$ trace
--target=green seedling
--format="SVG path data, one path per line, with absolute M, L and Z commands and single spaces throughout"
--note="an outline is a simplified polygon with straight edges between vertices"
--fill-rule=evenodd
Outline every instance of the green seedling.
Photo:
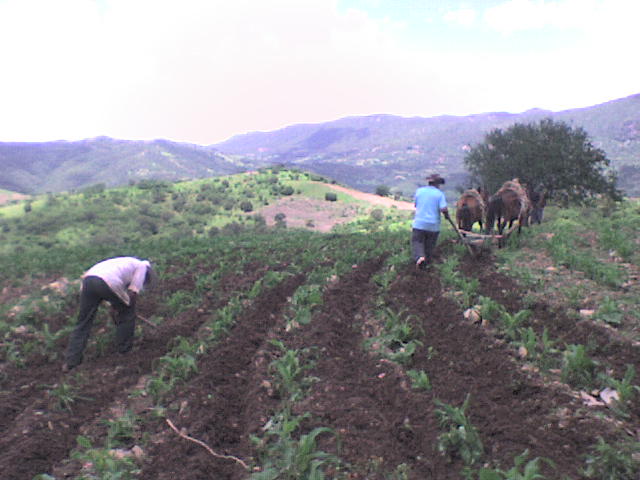
M 112 420 L 106 420 L 105 422 L 108 428 L 107 434 L 106 447 L 111 448 L 128 444 L 133 440 L 135 433 L 135 429 L 138 419 L 131 410 L 127 410 L 123 416 Z
M 540 350 L 537 355 L 537 362 L 541 369 L 545 371 L 555 367 L 557 363 L 556 357 L 558 350 L 554 346 L 556 342 L 550 339 L 547 330 L 545 326 L 541 338 L 541 346 Z
M 407 374 L 411 380 L 412 384 L 412 388 L 416 389 L 425 390 L 431 390 L 432 386 L 429 377 L 427 373 L 421 370 L 408 370 Z
M 56 408 L 63 410 L 72 411 L 73 404 L 78 400 L 88 400 L 90 398 L 79 395 L 78 388 L 68 383 L 63 382 L 55 385 L 48 392 L 49 396 L 56 400 Z
M 585 477 L 599 480 L 603 479 L 610 480 L 629 480 L 638 478 L 638 473 L 640 473 L 640 462 L 637 457 L 637 454 L 640 450 L 640 442 L 628 440 L 618 442 L 612 445 L 608 444 L 602 437 L 599 437 L 597 443 L 591 447 L 590 452 L 586 458 L 586 466 L 584 473 Z
M 437 448 L 440 453 L 446 455 L 450 460 L 456 457 L 460 457 L 467 466 L 471 466 L 480 461 L 484 454 L 484 448 L 477 431 L 466 416 L 465 412 L 468 407 L 470 399 L 470 395 L 467 396 L 461 407 L 454 407 L 444 403 L 436 399 L 434 401 L 438 407 L 435 412 L 441 427 L 449 430 L 439 435 L 437 444 Z
M 567 349 L 564 353 L 561 374 L 562 381 L 570 385 L 575 388 L 588 389 L 593 386 L 596 375 L 597 363 L 588 356 L 584 345 L 569 345 Z
M 528 319 L 532 312 L 528 310 L 522 310 L 514 314 L 511 314 L 505 311 L 502 315 L 501 319 L 505 332 L 506 336 L 512 341 L 517 341 L 521 335 L 520 331 L 524 322 Z
M 596 313 L 595 318 L 613 326 L 618 326 L 622 323 L 624 316 L 623 312 L 619 308 L 616 301 L 607 296 L 603 300 Z
M 637 393 L 640 392 L 640 387 L 633 384 L 636 373 L 634 365 L 628 364 L 624 376 L 621 381 L 609 376 L 604 378 L 604 382 L 616 391 L 618 395 L 618 400 L 611 405 L 612 410 L 621 417 L 625 418 L 629 418 L 629 410 Z
M 491 324 L 499 321 L 506 312 L 505 307 L 491 298 L 490 297 L 480 296 L 479 299 L 481 318 L 488 320 Z
M 293 433 L 297 430 L 300 424 L 309 414 L 293 418 L 288 410 L 284 410 L 269 421 L 265 427 L 266 435 L 263 439 L 252 437 L 253 442 L 260 452 L 263 466 L 261 471 L 253 474 L 250 478 L 254 480 L 321 480 L 325 478 L 322 467 L 327 464 L 339 465 L 340 461 L 336 456 L 317 449 L 317 438 L 324 434 L 334 434 L 333 430 L 325 427 L 317 427 L 307 434 L 303 434 L 297 439 L 293 437 Z
M 506 471 L 498 469 L 483 468 L 479 471 L 478 480 L 542 480 L 547 478 L 540 472 L 540 463 L 543 461 L 554 467 L 554 465 L 552 461 L 538 457 L 527 462 L 529 451 L 526 449 L 523 453 L 515 457 L 514 462 L 514 467 Z
M 274 339 L 271 343 L 276 346 L 282 351 L 282 355 L 271 362 L 270 367 L 275 375 L 276 384 L 281 395 L 292 402 L 299 400 L 312 382 L 316 380 L 314 377 L 305 377 L 304 373 L 308 370 L 313 367 L 313 363 L 303 364 L 298 355 L 300 352 L 296 350 L 287 349 L 281 341 Z
M 72 452 L 72 458 L 81 462 L 87 468 L 86 473 L 83 472 L 79 478 L 81 480 L 133 480 L 140 471 L 131 457 L 115 457 L 109 448 L 94 448 L 88 438 L 83 436 L 78 436 L 77 441 L 79 449 Z

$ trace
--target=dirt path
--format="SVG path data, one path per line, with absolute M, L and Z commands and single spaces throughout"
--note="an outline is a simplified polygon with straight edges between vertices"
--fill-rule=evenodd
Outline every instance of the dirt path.
M 29 198 L 29 197 L 30 196 L 17 193 L 1 193 L 0 191 L 0 206 L 1 206 L 13 200 L 23 200 Z
M 391 198 L 363 192 L 334 184 L 325 184 L 329 187 L 337 191 L 345 193 L 357 199 L 365 201 L 374 205 L 378 205 L 386 207 L 396 207 L 401 210 L 414 210 L 415 206 L 412 202 L 401 201 L 395 200 Z

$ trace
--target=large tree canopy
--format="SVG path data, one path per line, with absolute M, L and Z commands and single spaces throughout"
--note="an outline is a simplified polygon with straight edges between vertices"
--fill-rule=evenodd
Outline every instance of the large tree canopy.
M 496 129 L 487 134 L 483 142 L 471 148 L 464 160 L 475 181 L 483 185 L 491 192 L 496 191 L 504 181 L 517 178 L 535 190 L 545 189 L 550 195 L 576 202 L 581 202 L 601 194 L 616 200 L 621 199 L 621 193 L 616 188 L 616 174 L 609 168 L 610 162 L 602 150 L 593 146 L 586 133 L 582 128 L 574 128 L 563 122 L 555 122 L 551 119 L 545 119 L 536 124 L 515 124 L 504 131 Z

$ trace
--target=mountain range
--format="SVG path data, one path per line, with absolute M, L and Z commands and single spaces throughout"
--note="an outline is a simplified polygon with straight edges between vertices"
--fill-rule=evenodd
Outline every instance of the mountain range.
M 595 146 L 603 149 L 619 173 L 619 186 L 630 195 L 640 195 L 640 94 L 589 107 L 556 112 L 534 109 L 521 113 L 488 113 L 465 116 L 405 117 L 384 114 L 352 117 L 316 124 L 299 124 L 269 132 L 255 132 L 239 135 L 217 144 L 206 146 L 162 140 L 134 141 L 99 137 L 85 140 L 30 143 L 0 143 L 0 188 L 27 194 L 73 190 L 101 183 L 107 186 L 123 185 L 145 179 L 155 179 L 172 181 L 237 173 L 274 164 L 296 167 L 330 177 L 343 184 L 370 192 L 383 183 L 397 192 L 410 193 L 428 172 L 438 172 L 448 177 L 448 185 L 464 184 L 466 177 L 463 161 L 469 147 L 481 142 L 489 131 L 496 128 L 505 129 L 516 123 L 529 123 L 549 118 L 583 128 Z

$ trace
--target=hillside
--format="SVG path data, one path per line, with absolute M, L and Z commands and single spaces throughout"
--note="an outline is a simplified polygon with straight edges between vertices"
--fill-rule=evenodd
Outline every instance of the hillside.
M 620 186 L 630 195 L 640 195 L 640 94 L 591 107 L 560 112 L 553 112 L 534 109 L 520 114 L 490 113 L 461 117 L 445 116 L 429 118 L 380 115 L 345 118 L 326 123 L 293 125 L 273 132 L 257 132 L 240 135 L 213 146 L 199 146 L 162 140 L 148 142 L 117 140 L 103 137 L 76 142 L 16 143 L 0 143 L 0 164 L 4 171 L 0 179 L 0 187 L 22 193 L 56 192 L 83 188 L 100 183 L 110 186 L 124 185 L 144 179 L 177 180 L 230 174 L 276 164 L 302 168 L 334 179 L 343 184 L 368 192 L 383 184 L 409 195 L 428 172 L 437 171 L 447 175 L 449 190 L 465 183 L 466 175 L 463 166 L 463 160 L 467 147 L 482 141 L 486 133 L 495 128 L 504 129 L 517 122 L 527 123 L 550 117 L 584 128 L 596 146 L 602 147 L 620 173 Z
M 526 229 L 503 249 L 469 255 L 448 227 L 443 230 L 429 271 L 416 271 L 409 254 L 410 212 L 367 203 L 305 172 L 266 168 L 255 173 L 177 183 L 146 182 L 133 186 L 33 198 L 28 209 L 14 211 L 0 223 L 0 467 L 3 480 L 83 478 L 138 480 L 248 480 L 283 479 L 437 480 L 527 478 L 580 480 L 637 478 L 640 413 L 640 384 L 636 370 L 640 356 L 640 259 L 634 234 L 640 227 L 638 203 L 627 201 L 602 215 L 603 206 L 566 210 L 550 204 L 544 223 Z M 86 268 L 103 258 L 126 254 L 151 259 L 160 275 L 158 287 L 139 296 L 135 347 L 125 355 L 115 353 L 108 307 L 100 307 L 82 365 L 64 375 L 59 369 L 78 308 L 78 279 Z M 311 225 L 293 230 L 284 217 L 267 228 L 261 210 L 293 201 L 313 201 L 316 208 L 341 206 L 345 220 L 324 234 Z M 239 208 L 248 191 L 253 193 L 251 213 Z M 322 200 L 337 190 L 337 202 Z
M 144 179 L 167 180 L 172 181 L 199 178 L 235 173 L 246 170 L 213 149 L 190 144 L 172 142 L 164 140 L 144 141 L 129 141 L 101 137 L 75 142 L 64 141 L 37 143 L 0 143 L 0 164 L 3 170 L 0 180 L 0 187 L 22 193 L 38 193 L 68 191 L 98 184 L 110 187 L 124 185 Z
M 377 185 L 385 184 L 406 192 L 412 192 L 415 186 L 429 171 L 440 171 L 455 183 L 464 181 L 463 158 L 467 147 L 482 141 L 486 133 L 495 128 L 504 129 L 515 123 L 530 123 L 549 117 L 586 129 L 595 145 L 603 149 L 616 168 L 623 169 L 620 186 L 629 192 L 640 193 L 635 180 L 640 180 L 640 94 L 587 108 L 555 112 L 534 109 L 520 114 L 490 113 L 461 117 L 407 118 L 385 115 L 346 118 L 327 123 L 308 125 L 296 125 L 272 132 L 258 132 L 237 136 L 214 146 L 222 152 L 247 157 L 261 164 L 282 162 L 286 165 L 300 165 L 349 185 L 371 192 Z

